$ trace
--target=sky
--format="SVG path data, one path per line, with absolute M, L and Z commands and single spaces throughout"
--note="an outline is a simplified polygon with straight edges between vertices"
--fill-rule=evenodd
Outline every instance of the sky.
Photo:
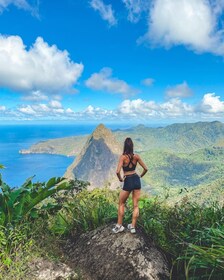
M 127 123 L 142 123 L 146 124 L 205 121 L 224 121 L 224 16 L 224 0 L 55 0 L 0 0 L 0 124 L 21 122 L 30 123 L 78 123 L 82 122 Z

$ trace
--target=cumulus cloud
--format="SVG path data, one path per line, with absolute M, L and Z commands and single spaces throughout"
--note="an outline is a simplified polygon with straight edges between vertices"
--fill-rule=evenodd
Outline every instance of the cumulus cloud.
M 128 20 L 131 22 L 135 23 L 139 21 L 141 17 L 142 13 L 148 10 L 150 6 L 150 4 L 149 0 L 122 0 L 125 6 L 128 11 Z
M 223 0 L 216 0 L 212 1 L 202 0 L 154 0 L 152 3 L 149 16 L 149 30 L 144 39 L 150 40 L 150 43 L 159 44 L 169 47 L 173 45 L 184 45 L 197 52 L 211 52 L 215 54 L 222 55 L 224 54 L 223 34 L 223 30 L 220 24 L 220 15 L 222 12 L 224 7 Z
M 5 87 L 16 91 L 27 92 L 46 92 L 53 93 L 61 91 L 69 91 L 79 78 L 83 70 L 83 65 L 80 63 L 75 63 L 70 60 L 68 52 L 59 50 L 56 45 L 49 46 L 41 37 L 38 37 L 32 47 L 27 50 L 22 40 L 19 36 L 0 36 L 0 87 Z
M 147 78 L 143 80 L 142 79 L 141 83 L 146 86 L 150 86 L 154 83 L 154 79 L 150 78 Z
M 114 10 L 113 10 L 111 5 L 107 5 L 101 0 L 91 0 L 90 3 L 91 6 L 94 10 L 99 12 L 102 19 L 108 22 L 110 26 L 116 25 L 117 24 L 117 20 L 114 15 Z
M 30 115 L 35 115 L 36 113 L 36 112 L 32 107 L 31 105 L 26 105 L 28 106 L 22 106 L 19 108 L 18 109 L 19 112 Z
M 25 105 L 19 106 L 15 112 L 10 115 L 18 118 L 16 119 L 34 119 L 32 120 L 39 119 L 47 119 L 51 118 L 52 119 L 63 120 L 70 119 L 82 121 L 85 120 L 97 120 L 116 119 L 118 116 L 116 111 L 104 109 L 99 107 L 95 107 L 90 105 L 83 110 L 76 112 L 69 108 L 63 108 L 62 104 L 58 103 L 54 100 L 53 100 L 47 104 L 41 104 Z
M 182 102 L 177 98 L 176 98 L 164 103 L 157 103 L 154 101 L 146 101 L 141 99 L 131 100 L 124 100 L 120 105 L 118 110 L 123 116 L 127 115 L 128 116 L 136 117 L 140 118 L 159 117 L 163 118 L 168 117 L 172 117 L 183 116 L 187 114 L 191 114 L 193 111 L 193 107 L 187 104 Z
M 63 118 L 72 114 L 73 113 L 74 113 L 70 108 L 64 109 L 66 108 L 63 108 L 62 104 L 56 100 L 52 100 L 47 104 L 43 103 L 39 104 L 26 105 L 22 105 L 17 108 L 18 113 L 22 113 L 24 115 L 28 115 L 33 116 L 31 117 L 35 119 L 38 118 L 50 118 L 48 117 L 59 118 L 57 117 Z M 19 116 L 22 117 L 22 115 Z
M 220 100 L 220 96 L 215 96 L 215 93 L 209 93 L 205 94 L 200 105 L 199 104 L 198 110 L 204 113 L 209 113 L 214 114 L 221 113 L 224 117 L 224 101 L 222 101 Z
M 25 0 L 0 0 L 0 13 L 2 13 L 8 6 L 13 5 L 20 9 L 22 9 L 31 12 L 32 15 L 38 17 L 38 2 L 37 0 L 35 5 L 33 5 L 29 4 L 29 2 Z
M 28 94 L 23 96 L 22 99 L 24 100 L 31 101 L 35 101 L 33 102 L 38 101 L 38 102 L 41 101 L 48 100 L 48 96 L 41 92 L 42 91 L 36 90 L 38 91 L 34 91 Z
M 110 68 L 102 68 L 99 73 L 95 73 L 91 75 L 91 76 L 86 82 L 86 86 L 94 90 L 98 90 L 105 91 L 111 93 L 117 93 L 125 95 L 130 95 L 138 93 L 138 90 L 137 90 L 133 88 L 124 81 L 117 78 L 112 77 L 112 69 Z
M 60 109 L 58 108 L 62 108 L 62 106 L 61 102 L 60 102 L 57 100 L 51 100 L 49 103 L 50 107 Z
M 77 112 L 77 116 L 83 120 L 87 120 L 85 119 L 92 120 L 102 120 L 107 119 L 109 118 L 110 120 L 113 119 L 117 118 L 117 114 L 116 112 L 112 110 L 108 110 L 103 108 L 97 107 L 95 107 L 91 105 L 90 104 L 87 108 L 82 111 L 78 113 Z
M 203 97 L 197 104 L 189 104 L 184 102 L 179 98 L 173 98 L 163 102 L 156 102 L 152 100 L 134 99 L 132 100 L 126 99 L 116 108 L 112 110 L 107 109 L 90 105 L 80 111 L 74 111 L 70 108 L 65 108 L 58 100 L 52 100 L 46 103 L 23 105 L 18 106 L 16 109 L 10 109 L 0 105 L 0 119 L 15 120 L 49 120 L 47 119 L 56 120 L 77 120 L 81 121 L 85 120 L 96 121 L 126 121 L 131 122 L 141 120 L 141 121 L 166 120 L 173 120 L 177 121 L 181 120 L 188 121 L 204 120 L 206 119 L 211 120 L 211 119 L 215 120 L 219 119 L 224 121 L 224 101 L 221 100 L 220 96 L 216 96 L 215 93 L 206 93 Z
M 169 87 L 166 92 L 166 96 L 170 98 L 174 98 L 178 97 L 180 98 L 184 98 L 192 96 L 193 92 L 192 91 L 189 87 L 187 83 L 185 81 L 181 84 L 179 84 L 173 87 Z

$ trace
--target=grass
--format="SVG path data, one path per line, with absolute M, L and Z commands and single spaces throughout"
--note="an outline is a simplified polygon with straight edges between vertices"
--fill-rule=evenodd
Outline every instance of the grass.
M 138 227 L 141 227 L 153 242 L 164 251 L 172 262 L 171 279 L 176 279 L 178 274 L 178 280 L 185 279 L 221 279 L 219 275 L 224 275 L 224 228 L 223 226 L 224 208 L 217 203 L 210 204 L 205 206 L 190 202 L 186 197 L 180 202 L 174 205 L 168 204 L 166 198 L 154 197 L 149 197 L 144 194 L 139 201 L 140 215 L 138 221 Z M 66 257 L 62 255 L 60 248 L 69 236 L 92 230 L 100 226 L 116 220 L 117 215 L 118 191 L 113 191 L 106 189 L 95 189 L 92 191 L 84 190 L 73 197 L 69 196 L 63 197 L 63 206 L 61 210 L 50 214 L 44 218 L 39 218 L 22 223 L 16 227 L 0 227 L 1 274 L 0 279 L 4 279 L 9 276 L 13 279 L 26 279 L 25 276 L 28 272 L 27 264 L 36 256 L 44 256 L 55 261 L 62 260 L 66 261 Z M 128 221 L 132 214 L 132 202 L 130 198 L 127 202 L 126 212 L 124 222 Z

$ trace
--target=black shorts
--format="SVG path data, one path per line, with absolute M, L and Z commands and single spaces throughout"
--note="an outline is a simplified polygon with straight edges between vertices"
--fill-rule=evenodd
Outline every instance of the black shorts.
M 123 189 L 123 190 L 128 191 L 132 191 L 137 189 L 141 189 L 141 183 L 139 175 L 135 173 L 135 174 L 130 175 L 126 175 L 124 180 Z

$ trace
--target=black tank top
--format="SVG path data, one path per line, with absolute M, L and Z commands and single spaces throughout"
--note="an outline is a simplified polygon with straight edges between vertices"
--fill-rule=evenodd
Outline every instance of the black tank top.
M 129 163 L 125 166 L 123 166 L 123 171 L 127 172 L 130 171 L 134 171 L 136 167 L 137 163 L 135 165 L 133 162 L 130 156 L 131 155 L 127 155 L 129 158 Z

